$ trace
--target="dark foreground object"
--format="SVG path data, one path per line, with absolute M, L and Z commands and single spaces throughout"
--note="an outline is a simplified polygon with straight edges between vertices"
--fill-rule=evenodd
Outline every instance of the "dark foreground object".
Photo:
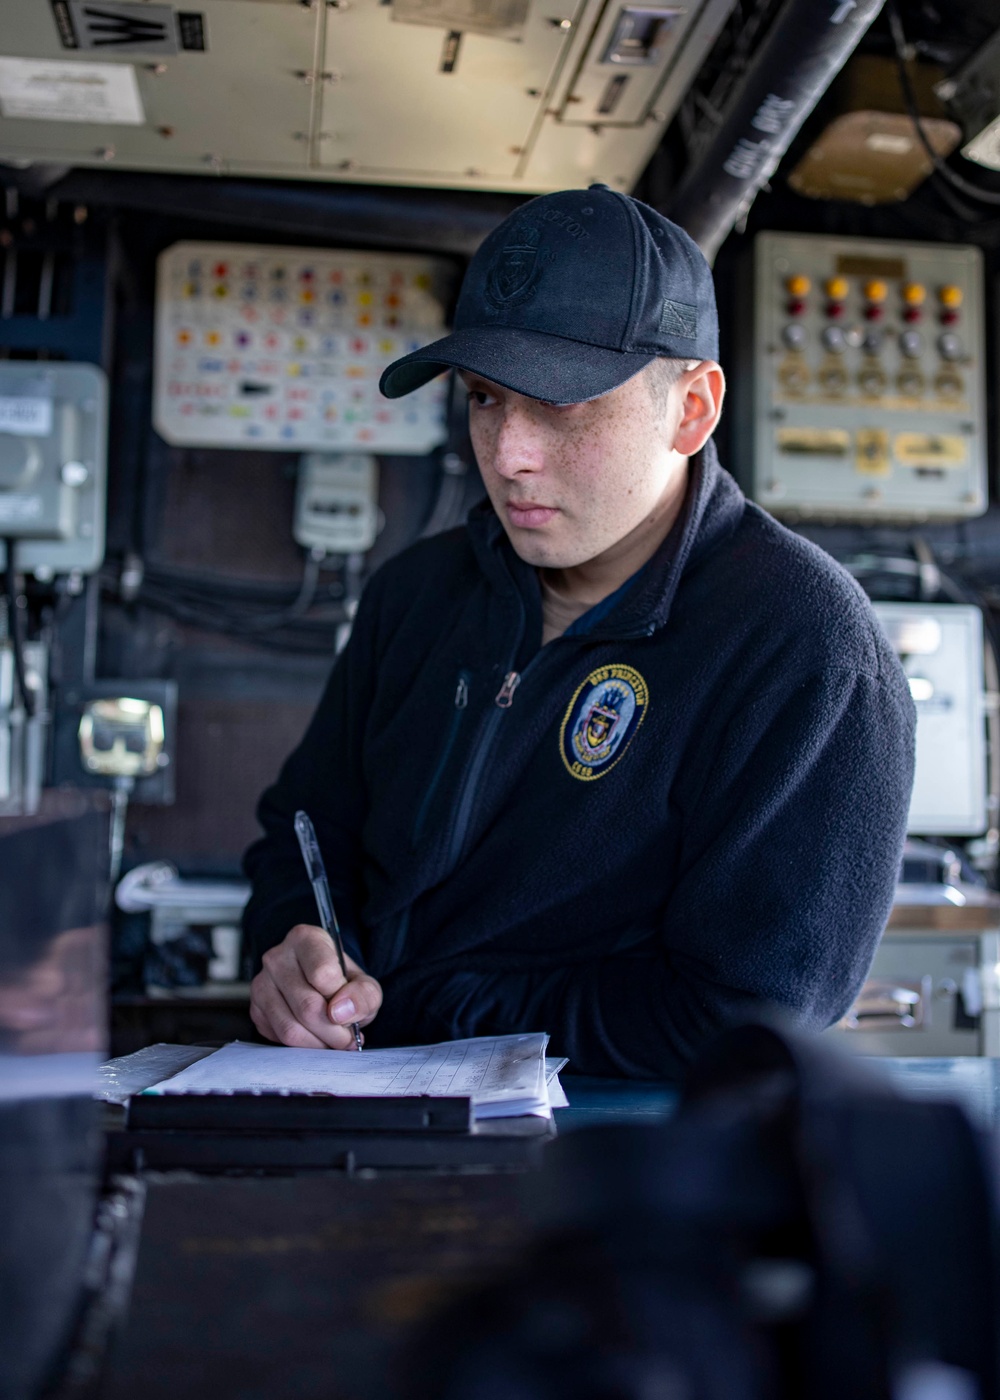
M 744 1400 L 991 1400 L 998 1396 L 995 1213 L 979 1139 L 961 1110 L 952 1105 L 904 1100 L 826 1047 L 755 1026 L 725 1036 L 695 1069 L 676 1119 L 665 1127 L 603 1127 L 556 1142 L 529 1193 L 537 1230 L 530 1247 L 504 1276 L 439 1316 L 410 1351 L 405 1367 L 408 1400 Z

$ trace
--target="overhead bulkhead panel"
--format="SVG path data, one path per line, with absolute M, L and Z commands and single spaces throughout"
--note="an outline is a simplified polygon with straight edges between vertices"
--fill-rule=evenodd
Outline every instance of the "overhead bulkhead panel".
M 349 0 L 306 5 L 297 0 L 185 0 L 184 7 L 136 0 L 29 0 L 0 7 L 0 161 L 135 169 L 535 192 L 598 181 L 629 189 L 641 172 L 735 0 L 704 0 L 635 6 L 612 0 Z

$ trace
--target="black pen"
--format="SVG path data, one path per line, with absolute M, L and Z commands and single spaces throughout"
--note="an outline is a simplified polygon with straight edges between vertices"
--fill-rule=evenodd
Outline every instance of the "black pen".
M 327 874 L 311 819 L 302 809 L 295 813 L 294 827 L 317 905 L 321 925 L 333 943 L 345 981 L 349 981 L 341 932 L 332 901 Z M 351 1025 L 357 1051 L 361 1052 L 363 1047 L 359 1024 L 355 1022 Z

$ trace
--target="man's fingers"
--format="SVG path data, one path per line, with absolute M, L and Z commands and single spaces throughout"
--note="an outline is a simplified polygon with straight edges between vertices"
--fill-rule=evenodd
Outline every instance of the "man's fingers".
M 374 979 L 360 973 L 347 983 L 330 1002 L 329 1009 L 330 1020 L 339 1025 L 349 1025 L 353 1023 L 367 1025 L 376 1017 L 382 1002 L 382 990 L 380 984 Z
M 337 1028 L 326 1024 L 319 1027 L 321 1034 L 316 1034 L 297 1019 L 281 991 L 265 971 L 258 975 L 252 986 L 252 1014 L 255 1007 L 261 1018 L 254 1016 L 254 1021 L 264 1034 L 282 1044 L 299 1048 L 340 1048 Z
M 307 992 L 316 998 L 320 1011 L 318 1018 L 304 1025 L 298 1018 L 286 995 L 265 969 L 255 978 L 251 988 L 251 1017 L 261 1034 L 277 1043 L 298 1048 L 344 1050 L 355 1050 L 355 1041 L 350 1027 L 334 1024 L 329 1019 L 325 1001 L 306 987 Z
M 291 931 L 286 941 L 294 951 L 295 957 L 306 980 L 325 1000 L 335 995 L 345 982 L 337 952 L 330 935 L 320 928 L 308 925 L 297 925 Z

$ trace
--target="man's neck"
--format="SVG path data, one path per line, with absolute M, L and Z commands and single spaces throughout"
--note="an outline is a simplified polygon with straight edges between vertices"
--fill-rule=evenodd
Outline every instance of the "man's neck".
M 685 468 L 655 511 L 623 539 L 601 554 L 576 566 L 560 569 L 540 569 L 539 573 L 548 585 L 564 599 L 592 607 L 616 591 L 652 558 L 673 526 L 681 510 L 688 482 L 688 468 L 685 462 Z

